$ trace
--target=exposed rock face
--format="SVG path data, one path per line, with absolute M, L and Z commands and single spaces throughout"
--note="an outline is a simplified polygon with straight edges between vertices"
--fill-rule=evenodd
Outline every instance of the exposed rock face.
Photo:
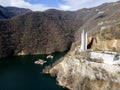
M 119 12 L 120 6 L 120 1 L 113 3 L 106 3 L 97 7 L 95 7 L 90 10 L 88 10 L 89 14 L 88 14 L 83 18 L 91 16 L 90 17 L 92 18 L 88 18 L 88 19 L 83 25 L 76 33 L 75 35 L 76 39 L 75 41 L 77 42 L 75 43 L 79 45 L 80 43 L 81 38 L 80 40 L 81 31 L 84 29 L 86 31 L 88 31 L 88 35 L 91 36 L 92 36 L 97 33 L 99 32 L 108 30 L 107 34 L 108 36 L 104 37 L 106 38 L 104 39 L 112 37 L 117 37 L 115 38 L 120 39 L 120 34 L 119 32 L 115 33 L 113 33 L 115 31 L 119 31 L 120 29 L 119 25 L 120 26 L 119 22 L 120 24 L 120 10 Z M 112 34 L 112 36 L 110 36 L 108 34 Z M 111 38 L 112 41 L 113 38 Z M 91 14 L 92 13 L 94 14 Z M 111 31 L 112 29 L 112 32 Z M 93 35 L 90 35 L 91 34 Z
M 71 90 L 120 90 L 120 66 L 110 65 L 102 63 L 99 63 L 83 59 L 78 58 L 78 56 L 74 53 L 72 52 L 70 53 L 64 57 L 63 61 L 62 61 L 51 69 L 49 72 L 52 76 L 56 76 L 58 81 L 59 85 L 69 88 Z
M 120 39 L 104 40 L 97 38 L 96 39 L 93 43 L 92 47 L 90 47 L 94 50 L 102 50 L 111 51 L 120 52 L 120 45 L 119 47 L 120 43 Z
M 91 44 L 92 47 L 90 47 L 94 50 L 103 50 L 110 51 L 119 52 L 120 54 L 120 45 L 119 47 L 120 43 L 120 36 L 119 31 L 120 33 L 120 26 L 119 28 L 120 24 L 118 23 L 116 23 L 116 24 L 110 27 L 105 29 L 106 30 L 102 30 L 93 35 L 89 37 L 89 43 L 92 39 L 93 37 L 93 42 Z

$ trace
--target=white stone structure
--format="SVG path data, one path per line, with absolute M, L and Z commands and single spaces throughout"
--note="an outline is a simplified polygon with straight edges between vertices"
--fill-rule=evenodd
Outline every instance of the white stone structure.
M 80 51 L 88 50 L 87 49 L 87 31 L 85 34 L 84 29 L 81 34 L 81 46 Z
M 102 59 L 104 63 L 109 64 L 120 64 L 120 55 L 115 54 L 111 53 L 107 53 L 103 52 L 105 53 L 101 52 L 90 52 L 90 58 L 93 59 L 99 59 L 97 60 Z

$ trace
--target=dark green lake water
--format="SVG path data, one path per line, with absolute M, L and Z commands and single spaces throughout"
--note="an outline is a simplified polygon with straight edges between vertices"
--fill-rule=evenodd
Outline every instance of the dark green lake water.
M 41 73 L 43 68 L 48 65 L 52 64 L 54 62 L 59 58 L 65 55 L 67 53 L 65 52 L 63 53 L 58 53 L 54 54 L 53 53 L 54 57 L 52 60 L 48 60 L 46 59 L 46 55 L 36 55 L 20 56 L 14 56 L 0 59 L 0 90 L 68 90 L 66 89 L 61 87 L 56 84 L 57 83 L 54 77 L 53 79 L 51 76 L 47 75 Z M 34 61 L 39 60 L 37 59 L 41 59 L 39 58 L 49 61 L 43 66 L 34 64 Z

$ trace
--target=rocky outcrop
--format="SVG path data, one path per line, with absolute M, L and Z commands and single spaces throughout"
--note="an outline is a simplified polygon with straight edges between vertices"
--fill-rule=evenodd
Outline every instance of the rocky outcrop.
M 80 28 L 76 33 L 75 36 L 75 41 L 77 42 L 74 42 L 78 45 L 76 45 L 77 47 L 80 43 L 81 37 L 80 38 L 81 32 L 83 29 L 88 32 L 89 37 L 90 36 L 95 36 L 93 35 L 102 31 L 103 33 L 100 34 L 104 34 L 104 31 L 108 30 L 107 31 L 105 34 L 106 34 L 106 36 L 102 38 L 109 39 L 120 39 L 120 32 L 119 34 L 120 30 L 119 32 L 120 28 L 120 17 L 119 19 L 120 15 L 119 17 L 120 13 L 119 9 L 120 7 L 120 1 L 113 3 L 106 3 L 97 7 L 95 7 L 90 10 L 87 11 L 89 12 L 83 19 L 86 17 L 90 17 Z M 94 14 L 91 14 L 92 13 Z
M 56 78 L 58 82 L 61 86 L 69 88 L 71 90 L 119 90 L 120 86 L 120 66 L 116 65 L 110 65 L 102 63 L 99 63 L 85 59 L 81 58 L 77 58 L 81 55 L 80 54 L 76 54 L 76 52 L 72 52 L 68 54 L 67 54 L 61 62 L 49 70 L 49 72 L 52 76 L 56 76 Z
M 120 26 L 119 28 L 120 24 L 119 23 L 115 23 L 117 24 L 110 26 L 112 27 L 107 28 L 104 30 L 102 30 L 93 35 L 92 34 L 89 38 L 89 42 L 91 42 L 93 38 L 93 42 L 91 44 L 91 48 L 94 50 L 103 50 L 116 52 L 120 53 L 120 45 L 119 47 L 120 43 L 120 36 L 119 31 L 120 33 Z
M 93 44 L 91 48 L 94 50 L 104 50 L 109 51 L 120 52 L 120 45 L 119 47 L 120 43 L 120 39 L 104 40 L 97 37 L 94 41 Z

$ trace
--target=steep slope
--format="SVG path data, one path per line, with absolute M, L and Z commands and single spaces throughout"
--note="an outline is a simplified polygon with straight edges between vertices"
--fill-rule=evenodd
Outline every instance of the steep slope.
M 95 37 L 94 38 L 92 45 L 92 49 L 95 50 L 101 50 L 112 51 L 120 53 L 120 45 L 119 47 L 120 43 L 120 23 L 118 22 L 119 23 L 114 23 L 114 24 L 108 27 L 103 30 L 101 30 L 93 35 L 92 36 L 92 37 L 90 35 L 89 39 L 90 41 L 90 38 Z
M 86 21 L 82 27 L 80 27 L 79 31 L 75 34 L 76 40 L 77 45 L 79 42 L 80 44 L 80 35 L 82 34 L 80 34 L 83 29 L 86 31 L 88 31 L 89 36 L 91 36 L 103 30 L 109 29 L 110 31 L 110 28 L 115 27 L 115 25 L 119 23 L 120 21 L 120 2 L 118 1 L 119 2 L 111 3 L 106 3 L 102 5 L 97 7 L 91 8 L 94 14 L 95 15 L 91 14 L 94 15 Z M 113 29 L 116 30 L 116 28 Z
M 16 54 L 23 52 L 26 54 L 45 53 L 63 52 L 64 51 L 70 48 L 71 44 L 74 40 L 74 34 L 79 26 L 83 25 L 82 24 L 80 19 L 74 19 L 75 15 L 73 12 L 69 12 L 59 11 L 52 9 L 53 10 L 48 10 L 44 12 L 30 12 L 20 16 L 15 17 L 9 20 L 2 20 L 0 23 L 1 27 L 0 25 L 1 34 L 0 36 L 2 39 L 2 44 L 0 47 L 1 56 L 4 56 Z M 76 22 L 78 23 L 73 23 Z

